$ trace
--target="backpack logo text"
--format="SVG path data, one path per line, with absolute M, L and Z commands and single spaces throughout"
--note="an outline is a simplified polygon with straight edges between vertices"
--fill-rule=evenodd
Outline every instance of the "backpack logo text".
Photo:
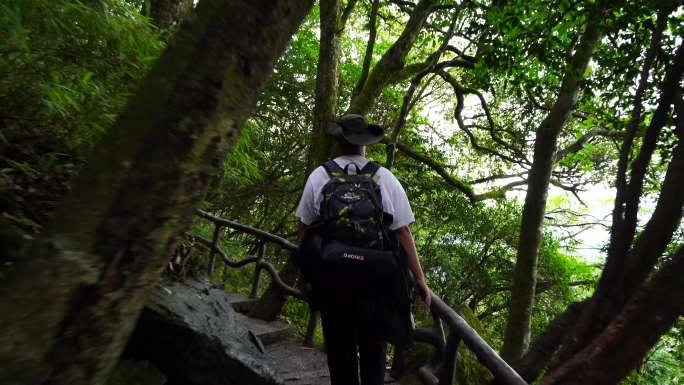
M 365 260 L 365 256 L 361 255 L 345 253 L 343 253 L 343 257 L 345 258 L 352 259 L 356 260 L 363 261 Z

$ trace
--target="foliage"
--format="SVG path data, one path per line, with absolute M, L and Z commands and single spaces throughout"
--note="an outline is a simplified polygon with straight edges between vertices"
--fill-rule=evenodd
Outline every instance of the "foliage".
M 0 180 L 0 212 L 30 234 L 36 234 L 58 198 L 67 189 L 67 181 L 83 161 L 84 156 L 103 135 L 121 110 L 131 92 L 162 48 L 155 29 L 129 3 L 111 0 L 91 2 L 58 0 L 42 1 L 10 0 L 0 4 L 0 103 L 0 163 L 3 170 Z
M 501 345 L 517 244 L 521 207 L 515 198 L 471 205 L 460 192 L 451 188 L 425 165 L 399 153 L 393 170 L 406 189 L 417 219 L 412 227 L 430 287 L 451 306 L 471 312 L 482 322 L 481 331 L 494 347 Z M 450 69 L 451 73 L 466 86 L 482 89 L 492 115 L 510 149 L 501 147 L 485 129 L 474 131 L 479 143 L 515 157 L 517 151 L 531 160 L 531 138 L 546 112 L 538 105 L 549 105 L 558 89 L 566 58 L 592 7 L 569 2 L 553 3 L 539 1 L 523 5 L 510 3 L 489 8 L 475 4 L 465 9 L 461 17 L 464 35 L 474 36 L 476 44 L 458 46 L 479 59 L 472 70 Z M 318 15 L 314 10 L 279 63 L 272 80 L 265 91 L 255 115 L 226 164 L 226 174 L 216 182 L 217 189 L 208 198 L 215 210 L 232 218 L 283 234 L 294 235 L 296 222 L 292 216 L 305 176 L 303 172 L 316 72 Z M 598 126 L 616 131 L 625 130 L 630 105 L 618 96 L 630 93 L 641 52 L 648 39 L 648 23 L 653 17 L 646 5 L 616 12 L 614 22 L 589 73 L 588 91 L 581 96 L 578 109 L 586 118 L 573 118 L 560 139 L 559 148 L 565 148 Z M 454 98 L 450 88 L 438 80 L 424 81 L 427 96 L 417 101 L 399 141 L 441 163 L 455 176 L 467 181 L 498 174 L 509 174 L 524 171 L 525 167 L 473 149 L 465 132 L 455 129 Z M 581 216 L 569 213 L 547 224 L 541 246 L 538 277 L 539 286 L 532 324 L 534 336 L 570 303 L 590 296 L 600 270 L 572 253 L 577 243 L 560 235 L 556 225 L 581 223 Z M 560 160 L 554 175 L 567 185 L 582 186 L 613 181 L 617 140 L 598 137 Z M 367 36 L 366 27 L 369 3 L 360 2 L 342 38 L 342 59 L 340 65 L 339 110 L 345 109 L 358 76 Z M 391 45 L 407 19 L 399 4 L 381 6 L 378 37 L 373 62 Z M 398 113 L 408 81 L 386 86 L 371 113 L 372 120 L 391 126 Z M 435 30 L 449 23 L 440 13 L 430 20 L 435 29 L 423 31 L 406 61 L 421 62 L 434 49 L 440 37 Z M 283 312 L 304 331 L 308 313 L 299 303 L 289 300 Z M 466 122 L 484 127 L 482 107 L 469 102 L 468 115 L 481 115 Z M 383 163 L 386 151 L 382 145 L 368 147 L 368 156 Z M 565 210 L 572 206 L 561 200 L 554 209 Z M 426 314 L 418 314 L 418 321 L 430 322 Z M 471 364 L 461 370 L 478 372 Z M 498 184 L 492 183 L 477 188 L 489 188 Z
M 0 4 L 0 196 L 0 211 L 9 231 L 0 233 L 2 249 L 19 248 L 17 238 L 39 233 L 57 199 L 62 195 L 87 154 L 112 124 L 129 95 L 163 47 L 162 39 L 173 32 L 156 30 L 140 12 L 146 2 L 110 0 L 95 2 L 59 0 L 9 0 Z M 596 2 L 535 0 L 526 2 L 468 2 L 458 16 L 459 34 L 448 42 L 474 60 L 472 65 L 445 69 L 461 86 L 480 92 L 486 104 L 472 95 L 465 97 L 464 122 L 472 131 L 470 136 L 456 120 L 457 104 L 452 86 L 438 76 L 426 76 L 419 84 L 423 91 L 409 115 L 398 141 L 444 166 L 449 174 L 481 192 L 524 178 L 529 169 L 535 132 L 557 94 L 567 57 Z M 495 348 L 501 346 L 522 211 L 518 194 L 473 204 L 424 163 L 399 153 L 392 170 L 405 187 L 417 219 L 412 227 L 430 287 L 451 306 L 458 309 Z M 293 239 L 298 222 L 293 214 L 307 173 L 305 167 L 309 141 L 318 56 L 318 10 L 315 6 L 280 60 L 252 115 L 210 188 L 202 207 L 215 213 Z M 590 68 L 576 111 L 559 139 L 558 148 L 566 148 L 597 127 L 614 133 L 627 129 L 635 80 L 656 19 L 652 2 L 640 2 L 610 10 L 609 23 Z M 576 254 L 577 240 L 562 236 L 558 225 L 578 225 L 581 215 L 567 214 L 546 221 L 540 253 L 537 296 L 532 321 L 533 334 L 537 334 L 571 302 L 587 298 L 600 271 Z M 577 193 L 596 184 L 612 184 L 620 137 L 597 137 L 558 160 L 552 176 L 558 185 Z M 370 1 L 359 1 L 342 37 L 338 110 L 346 110 L 361 67 L 367 36 Z M 625 379 L 624 384 L 678 383 L 684 375 L 679 364 L 684 357 L 682 321 L 658 343 L 638 372 Z M 391 46 L 405 25 L 412 2 L 381 2 L 378 33 L 373 63 Z M 445 10 L 432 14 L 406 59 L 408 65 L 423 62 L 438 48 L 451 16 L 444 0 Z M 371 119 L 392 128 L 411 80 L 409 76 L 386 86 L 370 114 Z M 173 272 L 181 276 L 206 272 L 210 254 L 189 237 L 183 240 L 183 258 L 172 260 Z M 219 262 L 211 279 L 229 290 L 249 294 L 253 268 L 232 269 Z M 667 127 L 656 151 L 660 163 L 649 170 L 647 193 L 656 195 L 676 138 L 674 129 Z M 683 27 L 681 11 L 672 18 L 651 79 L 660 81 Z M 233 260 L 255 253 L 254 239 L 225 231 L 220 244 Z M 282 315 L 303 334 L 309 314 L 305 304 L 289 299 Z M 475 383 L 485 375 L 466 352 L 457 368 L 468 382 Z M 281 268 L 288 256 L 274 247 L 267 248 L 266 260 Z M 210 239 L 214 228 L 197 218 L 190 232 Z M 645 96 L 645 127 L 659 96 L 650 90 Z M 383 163 L 386 156 L 384 144 L 368 147 L 368 157 Z M 566 200 L 551 198 L 548 210 L 568 211 L 575 206 Z M 498 136 L 493 135 L 484 106 L 489 110 Z M 457 58 L 454 50 L 443 53 L 441 61 Z M 429 322 L 427 314 L 418 314 L 418 322 Z M 512 176 L 476 181 L 499 174 Z M 474 143 L 496 152 L 475 148 Z M 264 278 L 261 293 L 269 283 Z

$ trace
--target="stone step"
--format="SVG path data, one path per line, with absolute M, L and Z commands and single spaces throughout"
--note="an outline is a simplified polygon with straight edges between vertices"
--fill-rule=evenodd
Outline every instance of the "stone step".
M 230 303 L 234 310 L 240 313 L 247 313 L 252 310 L 257 303 L 258 299 L 254 299 L 242 294 L 226 292 L 227 299 Z
M 276 377 L 279 384 L 288 385 L 329 385 L 329 375 L 326 355 L 318 349 L 305 347 L 298 341 L 290 339 L 268 346 L 267 351 L 274 361 L 278 363 Z
M 292 329 L 286 324 L 276 321 L 268 322 L 261 320 L 248 317 L 243 314 L 236 314 L 237 319 L 239 320 L 260 340 L 262 344 L 267 346 L 289 338 L 292 336 Z

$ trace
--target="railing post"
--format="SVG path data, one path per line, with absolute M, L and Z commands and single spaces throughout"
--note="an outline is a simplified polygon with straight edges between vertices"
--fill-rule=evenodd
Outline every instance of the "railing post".
M 457 357 L 458 347 L 461 341 L 461 338 L 455 330 L 451 330 L 447 342 L 443 362 L 439 374 L 439 385 L 452 385 L 453 383 L 455 371 L 455 366 Z
M 446 350 L 444 347 L 447 341 L 445 335 L 444 330 L 443 323 L 441 319 L 437 314 L 431 311 L 431 315 L 433 320 L 433 324 L 432 328 L 438 336 L 441 342 L 444 349 L 440 354 L 435 354 L 433 359 L 432 366 L 436 367 L 441 363 L 438 361 L 443 361 L 446 357 Z
M 314 341 L 315 332 L 318 322 L 319 316 L 319 312 L 309 307 L 310 312 L 309 313 L 309 318 L 308 322 L 307 329 L 304 341 L 304 346 L 313 347 Z
M 260 262 L 263 262 L 265 254 L 265 246 L 266 248 L 265 242 L 261 241 L 258 251 L 258 261 L 255 265 L 252 282 L 252 289 L 249 297 L 256 300 L 258 292 L 260 281 L 260 275 L 261 269 Z
M 222 226 L 216 223 L 213 235 L 212 242 L 209 255 L 208 274 L 209 279 L 211 280 L 215 268 L 216 258 L 216 250 L 218 246 L 219 241 L 222 228 Z

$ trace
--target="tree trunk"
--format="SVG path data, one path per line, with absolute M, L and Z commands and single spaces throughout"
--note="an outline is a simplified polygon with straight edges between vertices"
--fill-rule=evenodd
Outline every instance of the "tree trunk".
M 580 43 L 568 64 L 558 97 L 549 114 L 538 128 L 535 141 L 533 162 L 528 181 L 528 187 L 524 206 L 516 264 L 514 273 L 509 315 L 506 326 L 504 343 L 502 349 L 502 357 L 512 363 L 522 357 L 529 344 L 532 306 L 534 301 L 538 254 L 548 189 L 557 139 L 575 105 L 579 94 L 581 80 L 601 34 L 598 25 L 598 18 L 594 17 L 589 20 Z
M 678 250 L 645 287 L 641 289 L 594 341 L 559 368 L 550 373 L 541 381 L 540 385 L 582 385 L 586 384 L 605 385 L 616 384 L 643 361 L 644 356 L 655 344 L 661 335 L 670 329 L 679 316 L 684 314 L 684 287 L 681 283 L 681 278 L 684 273 L 684 245 Z
M 660 49 L 660 42 L 662 38 L 662 33 L 667 24 L 668 17 L 670 12 L 662 9 L 658 15 L 657 26 L 653 34 L 641 68 L 638 86 L 635 93 L 630 121 L 627 130 L 627 134 L 621 146 L 617 167 L 616 182 L 616 195 L 612 217 L 613 231 L 611 231 L 611 239 L 609 243 L 608 258 L 613 260 L 615 255 L 624 255 L 631 245 L 632 238 L 625 235 L 625 231 L 623 227 L 625 223 L 625 194 L 627 190 L 627 183 L 626 174 L 633 143 L 637 130 L 642 121 L 643 96 L 648 85 L 649 74 L 657 53 Z
M 570 304 L 565 311 L 555 318 L 541 334 L 535 339 L 530 348 L 526 353 L 517 363 L 514 368 L 521 376 L 525 380 L 530 383 L 534 382 L 547 366 L 553 356 L 560 346 L 564 338 L 574 323 L 579 319 L 582 312 L 587 307 L 588 299 L 581 302 Z
M 336 111 L 339 60 L 341 53 L 340 39 L 342 30 L 338 25 L 340 6 L 340 0 L 320 0 L 320 37 L 319 60 L 317 69 L 316 88 L 315 93 L 316 101 L 313 112 L 313 125 L 309 153 L 308 171 L 312 171 L 316 167 L 329 159 L 332 154 L 333 142 L 325 132 L 326 124 L 334 120 Z
M 216 171 L 255 104 L 256 96 L 291 37 L 311 6 L 312 1 L 253 1 L 249 3 L 218 0 L 201 2 L 192 21 L 185 23 L 151 71 L 77 179 L 71 192 L 65 197 L 44 234 L 18 261 L 16 268 L 0 290 L 0 384 L 102 384 L 118 358 L 150 291 L 154 288 L 178 238 L 190 223 L 193 213 L 204 195 L 209 180 Z
M 153 0 L 150 5 L 150 16 L 153 20 L 155 25 L 161 29 L 165 29 L 180 25 L 189 12 L 193 9 L 193 0 Z
M 622 308 L 626 302 L 645 280 L 668 243 L 681 218 L 683 186 L 682 168 L 684 161 L 682 150 L 682 138 L 670 164 L 656 208 L 645 229 L 632 248 L 619 254 L 610 254 L 590 306 L 575 326 L 560 351 L 552 367 L 561 365 L 574 354 L 582 349 L 593 340 Z M 654 150 L 657 138 L 663 126 L 667 122 L 671 104 L 681 100 L 677 87 L 684 72 L 684 44 L 678 48 L 676 59 L 667 72 L 662 84 L 659 103 L 649 125 L 641 150 L 635 161 L 641 164 L 634 166 L 630 182 L 638 192 L 636 203 L 630 198 L 632 210 L 638 210 L 638 198 L 641 193 L 641 187 L 650 155 Z M 636 231 L 636 217 L 627 229 L 626 224 L 614 225 L 611 232 L 624 231 L 631 233 Z M 618 237 L 610 236 L 613 242 L 623 242 Z M 609 251 L 615 247 L 611 242 Z M 636 192 L 629 192 L 630 196 Z

